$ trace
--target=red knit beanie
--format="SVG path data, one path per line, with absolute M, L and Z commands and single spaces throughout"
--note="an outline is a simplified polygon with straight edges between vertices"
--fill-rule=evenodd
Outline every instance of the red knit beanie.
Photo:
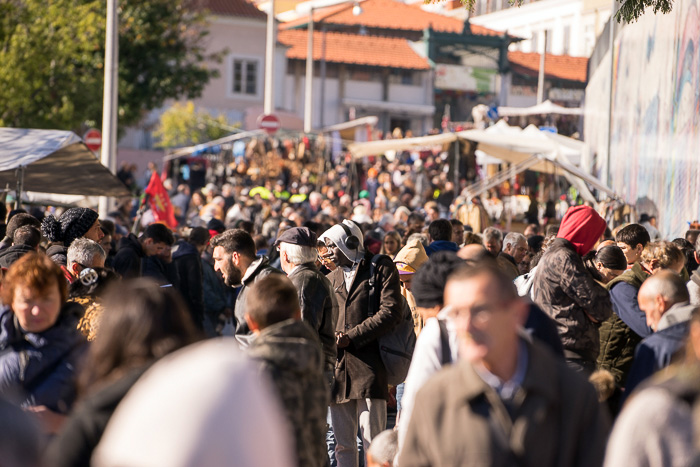
M 594 209 L 588 206 L 582 205 L 569 208 L 562 221 L 557 236 L 559 238 L 564 238 L 573 244 L 578 254 L 583 255 L 589 252 L 604 232 L 606 227 L 606 222 Z

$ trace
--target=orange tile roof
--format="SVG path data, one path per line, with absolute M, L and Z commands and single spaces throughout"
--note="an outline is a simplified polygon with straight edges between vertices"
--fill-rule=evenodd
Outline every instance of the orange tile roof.
M 331 62 L 406 69 L 421 70 L 431 69 L 427 59 L 420 56 L 410 47 L 407 39 L 326 32 L 326 61 Z M 307 31 L 301 30 L 288 30 L 278 32 L 278 41 L 290 47 L 287 52 L 287 58 L 305 60 L 307 55 Z M 314 30 L 313 56 L 314 60 L 320 60 L 322 53 L 322 33 Z
M 583 82 L 587 82 L 587 70 L 588 58 L 584 57 L 574 57 L 566 55 L 560 55 L 546 54 L 545 61 L 545 76 L 552 78 L 557 78 L 565 80 Z M 514 70 L 524 74 L 536 76 L 539 72 L 540 62 L 540 53 L 527 53 L 514 51 L 508 53 L 508 58 Z
M 213 14 L 223 16 L 232 16 L 265 19 L 267 18 L 267 14 L 261 11 L 253 4 L 245 0 L 202 0 L 200 3 L 202 9 L 206 9 Z
M 395 0 L 365 0 L 360 2 L 363 13 L 355 17 L 352 11 L 353 3 L 347 3 L 320 9 L 314 13 L 314 22 L 323 21 L 329 24 L 335 24 L 349 26 L 358 26 L 363 25 L 370 28 L 416 31 L 422 31 L 429 27 L 436 31 L 443 32 L 462 33 L 464 26 L 464 22 L 458 19 L 420 9 L 420 4 L 413 4 L 409 5 Z M 472 34 L 495 36 L 500 36 L 504 34 L 481 26 L 470 24 Z M 282 28 L 287 29 L 304 25 L 308 22 L 307 16 L 284 24 Z

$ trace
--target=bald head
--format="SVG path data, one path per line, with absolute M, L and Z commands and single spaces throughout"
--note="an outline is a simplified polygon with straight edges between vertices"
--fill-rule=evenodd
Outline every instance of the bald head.
M 638 296 L 638 300 L 640 308 L 645 313 L 649 327 L 655 330 L 664 313 L 670 309 L 673 305 L 689 301 L 689 294 L 685 283 L 679 275 L 669 270 L 661 270 L 644 281 L 640 289 Z
M 669 307 L 677 303 L 689 301 L 689 295 L 686 284 L 680 276 L 669 270 L 662 270 L 646 279 L 642 285 L 639 292 L 639 296 L 652 297 L 657 296 L 661 296 L 670 303 Z
M 469 263 L 476 263 L 484 259 L 487 255 L 486 249 L 482 245 L 478 244 L 469 244 L 464 246 L 457 252 L 457 256 L 465 261 Z

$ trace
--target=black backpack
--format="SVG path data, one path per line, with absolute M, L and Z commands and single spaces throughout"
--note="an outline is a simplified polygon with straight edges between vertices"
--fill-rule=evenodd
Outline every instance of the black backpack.
M 389 333 L 378 339 L 381 358 L 387 371 L 388 383 L 395 386 L 405 381 L 411 361 L 416 341 L 413 318 L 408 303 L 402 295 L 401 300 L 401 319 L 397 326 Z M 377 265 L 381 258 L 387 256 L 378 254 L 373 256 L 370 264 L 369 295 L 369 318 L 379 310 L 381 291 L 377 284 L 381 284 Z

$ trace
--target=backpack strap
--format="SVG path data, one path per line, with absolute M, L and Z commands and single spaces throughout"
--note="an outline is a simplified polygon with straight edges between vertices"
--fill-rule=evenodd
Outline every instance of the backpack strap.
M 448 333 L 447 328 L 447 322 L 443 319 L 438 319 L 439 329 L 440 333 L 441 353 L 440 362 L 442 366 L 452 363 L 452 359 Z
M 378 264 L 382 257 L 387 255 L 377 254 L 372 257 L 370 264 L 369 291 L 369 304 L 368 317 L 372 317 L 379 309 L 379 300 L 381 292 L 377 289 L 382 285 L 377 285 L 381 282 L 378 277 L 379 275 Z

